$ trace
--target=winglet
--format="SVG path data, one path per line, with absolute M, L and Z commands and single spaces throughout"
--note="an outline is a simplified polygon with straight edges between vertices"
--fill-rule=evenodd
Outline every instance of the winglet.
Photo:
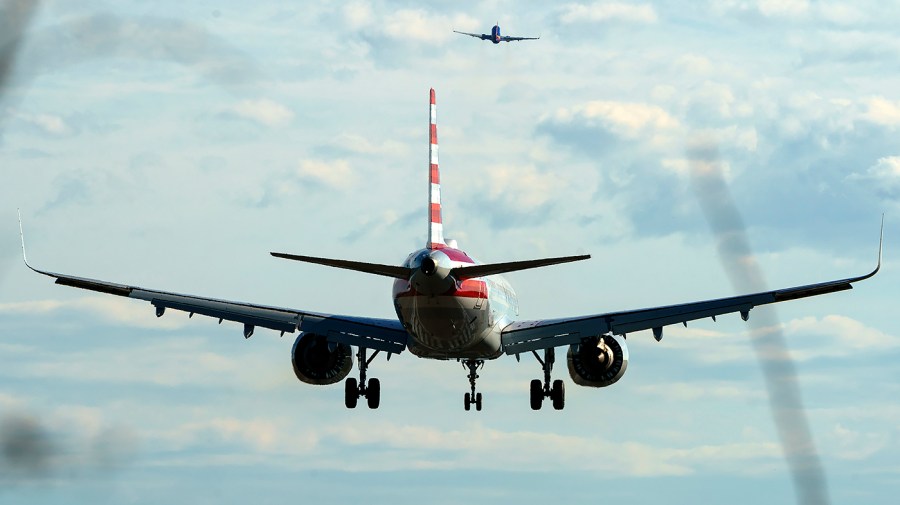
M 880 271 L 882 260 L 883 243 L 884 227 L 884 214 L 882 214 L 882 218 L 880 230 L 880 234 L 878 255 L 877 264 L 874 270 L 868 274 L 859 277 L 848 279 L 848 282 L 855 282 L 867 279 L 872 277 Z
M 878 256 L 878 260 L 876 269 L 876 273 L 880 268 L 882 260 L 883 241 L 884 219 L 884 212 L 882 216 L 880 232 L 880 236 Z
M 18 219 L 20 231 L 20 236 L 23 256 L 23 260 L 26 266 L 30 269 L 36 271 L 28 262 L 27 257 L 25 245 L 24 233 L 23 228 L 20 209 L 17 209 Z

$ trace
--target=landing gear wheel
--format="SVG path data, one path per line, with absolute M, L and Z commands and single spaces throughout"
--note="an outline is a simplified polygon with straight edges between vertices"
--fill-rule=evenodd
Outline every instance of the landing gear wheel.
M 532 410 L 540 410 L 541 408 L 544 396 L 543 385 L 539 379 L 533 379 L 530 384 L 530 403 Z
M 359 347 L 357 354 L 357 359 L 359 371 L 359 379 L 353 378 L 348 378 L 345 383 L 345 405 L 351 409 L 357 406 L 359 398 L 365 396 L 369 409 L 377 409 L 380 404 L 380 383 L 379 379 L 373 378 L 367 381 L 366 376 L 368 366 L 381 351 L 376 350 L 371 357 L 367 357 L 367 349 L 363 347 Z
M 470 385 L 470 392 L 464 394 L 464 406 L 466 411 L 470 410 L 472 404 L 475 404 L 477 412 L 478 411 L 482 410 L 482 397 L 481 393 L 476 393 L 476 380 L 478 377 L 477 370 L 484 365 L 484 360 L 467 359 L 462 362 L 463 366 L 469 370 L 468 377 Z
M 553 382 L 553 385 L 550 393 L 550 397 L 552 400 L 553 408 L 556 410 L 563 410 L 565 403 L 565 389 L 564 382 L 558 379 Z
M 345 406 L 350 409 L 356 408 L 358 401 L 359 395 L 359 391 L 357 379 L 353 378 L 348 378 L 345 382 Z
M 373 378 L 368 381 L 365 394 L 367 400 L 367 404 L 370 409 L 377 409 L 380 404 L 380 382 L 378 378 Z

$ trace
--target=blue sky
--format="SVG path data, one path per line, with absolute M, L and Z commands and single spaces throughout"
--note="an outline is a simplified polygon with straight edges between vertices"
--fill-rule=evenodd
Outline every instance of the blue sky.
M 498 503 L 544 503 L 549 499 L 603 499 L 641 503 L 723 503 L 792 502 L 794 496 L 745 324 L 736 316 L 669 329 L 659 345 L 648 332 L 629 335 L 629 373 L 610 389 L 578 388 L 567 378 L 567 410 L 531 412 L 526 387 L 541 371 L 532 358 L 488 362 L 479 380 L 486 411 L 464 413 L 465 371 L 456 363 L 421 361 L 408 354 L 374 362 L 369 375 L 382 379 L 382 408 L 345 410 L 340 386 L 312 387 L 297 382 L 290 367 L 291 338 L 262 330 L 245 342 L 238 326 L 173 313 L 157 320 L 149 304 L 59 287 L 21 264 L 14 209 L 22 208 L 32 262 L 50 270 L 199 295 L 329 312 L 392 317 L 389 280 L 273 259 L 269 250 L 397 264 L 425 241 L 428 88 L 436 88 L 446 234 L 483 262 L 590 252 L 591 261 L 506 276 L 518 292 L 522 318 L 560 317 L 734 295 L 690 180 L 686 149 L 696 135 L 715 140 L 729 187 L 769 286 L 783 287 L 863 274 L 874 266 L 880 215 L 885 212 L 885 262 L 881 273 L 852 291 L 778 305 L 775 310 L 794 358 L 833 503 L 891 503 L 900 482 L 900 428 L 896 254 L 900 184 L 899 5 L 870 2 L 755 1 L 657 2 L 326 2 L 290 5 L 279 2 L 71 2 L 42 1 L 19 51 L 0 109 L 0 412 L 7 433 L 34 433 L 46 457 L 35 463 L 0 463 L 0 503 L 201 503 L 302 500 L 458 503 L 475 493 Z M 497 20 L 509 35 L 542 36 L 539 41 L 494 46 L 451 31 L 488 31 Z

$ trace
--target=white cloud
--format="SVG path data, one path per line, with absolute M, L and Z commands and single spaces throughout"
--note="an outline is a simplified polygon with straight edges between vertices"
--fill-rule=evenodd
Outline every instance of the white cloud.
M 460 430 L 442 430 L 431 426 L 397 425 L 387 423 L 365 425 L 341 423 L 325 430 L 322 434 L 348 446 L 376 445 L 398 450 L 385 452 L 396 454 L 394 458 L 384 458 L 381 463 L 385 469 L 410 469 L 433 468 L 447 469 L 502 468 L 508 471 L 533 469 L 535 465 L 568 468 L 577 461 L 579 471 L 596 471 L 615 475 L 648 476 L 692 474 L 705 468 L 728 466 L 738 471 L 750 461 L 777 460 L 781 455 L 779 445 L 769 442 L 735 443 L 676 448 L 656 447 L 644 443 L 607 439 L 600 435 L 579 436 L 533 431 L 515 431 L 485 427 L 479 423 L 473 423 Z M 602 458 L 582 458 L 586 451 L 595 454 L 604 454 Z M 420 455 L 423 449 L 433 452 Z M 405 451 L 415 451 L 413 457 Z
M 697 75 L 703 75 L 711 73 L 715 68 L 711 60 L 705 56 L 697 54 L 686 54 L 679 57 L 675 62 L 676 67 L 679 69 L 679 72 Z
M 379 18 L 365 18 L 358 9 L 354 9 L 354 15 L 359 27 L 366 27 L 390 39 L 409 41 L 411 43 L 420 43 L 436 45 L 446 42 L 454 36 L 453 30 L 471 30 L 480 25 L 479 21 L 470 16 L 461 14 L 449 15 L 436 14 L 420 9 L 402 9 L 390 12 Z
M 87 296 L 68 300 L 57 300 L 51 299 L 20 302 L 4 303 L 0 304 L 0 313 L 41 315 L 66 310 L 85 312 L 92 316 L 108 322 L 143 328 L 153 328 L 174 329 L 183 327 L 186 323 L 186 318 L 168 317 L 156 318 L 153 307 L 146 301 L 105 296 Z
M 655 23 L 658 18 L 652 5 L 642 4 L 637 5 L 617 2 L 596 2 L 589 4 L 568 4 L 564 6 L 559 18 L 562 23 L 569 24 L 588 22 L 601 22 L 618 21 L 638 23 Z
M 894 206 L 900 193 L 900 156 L 889 156 L 878 159 L 876 163 L 861 171 L 856 171 L 846 176 L 846 181 L 860 185 L 866 190 L 883 199 L 883 205 Z
M 356 29 L 368 25 L 374 21 L 374 17 L 371 4 L 366 1 L 355 1 L 345 4 L 342 10 L 346 22 L 351 29 Z
M 360 135 L 356 134 L 342 133 L 333 139 L 332 144 L 336 147 L 360 154 L 375 155 L 384 155 L 396 157 L 400 157 L 408 152 L 407 146 L 400 142 L 393 140 L 388 140 L 378 143 L 374 143 L 370 140 Z
M 311 159 L 305 159 L 300 161 L 295 173 L 302 179 L 306 179 L 315 181 L 326 185 L 336 189 L 345 189 L 355 184 L 357 177 L 347 161 L 341 159 L 332 161 L 328 161 Z
M 569 108 L 560 108 L 553 115 L 554 120 L 565 123 L 580 120 L 590 124 L 594 122 L 598 122 L 612 131 L 626 138 L 635 139 L 647 133 L 651 134 L 660 131 L 673 130 L 679 127 L 679 122 L 662 108 L 654 105 L 642 103 L 607 101 L 591 101 L 584 104 Z
M 837 457 L 842 459 L 856 461 L 864 460 L 869 457 L 887 447 L 891 439 L 890 433 L 883 433 L 873 432 L 867 433 L 851 430 L 839 423 L 833 427 L 831 434 L 837 446 L 835 450 Z
M 727 14 L 729 11 L 748 12 L 756 12 L 766 17 L 775 18 L 796 18 L 810 12 L 810 5 L 808 0 L 721 0 L 713 3 L 713 9 L 718 12 Z
M 715 398 L 720 399 L 737 399 L 741 400 L 766 398 L 764 392 L 758 389 L 749 388 L 746 384 L 734 382 L 712 381 L 704 382 L 670 382 L 663 384 L 648 385 L 635 387 L 635 390 L 640 393 L 655 396 L 659 396 L 667 400 L 692 401 Z
M 838 344 L 833 350 L 841 355 L 862 350 L 878 351 L 893 348 L 900 346 L 900 339 L 873 328 L 866 326 L 860 322 L 844 316 L 836 315 L 829 315 L 822 318 L 807 317 L 793 320 L 784 325 L 786 332 L 790 335 L 809 335 L 817 337 L 824 336 L 830 337 Z M 822 349 L 822 353 L 828 353 L 827 349 Z
M 841 315 L 829 315 L 822 318 L 808 317 L 794 319 L 780 325 L 790 345 L 788 351 L 795 361 L 802 362 L 825 357 L 859 356 L 863 352 L 875 353 L 900 347 L 900 339 Z M 751 362 L 757 358 L 751 346 L 751 335 L 763 336 L 773 328 L 764 328 L 732 334 L 711 330 L 672 326 L 665 329 L 673 337 L 663 341 L 661 345 L 670 347 L 673 352 L 686 352 L 691 358 L 703 363 L 715 364 L 733 362 Z
M 758 6 L 759 12 L 765 16 L 770 17 L 799 17 L 809 12 L 809 4 L 808 0 L 758 0 Z
M 211 434 L 226 442 L 238 442 L 258 452 L 265 452 L 273 450 L 284 450 L 284 443 L 289 443 L 296 448 L 296 444 L 288 441 L 289 435 L 281 432 L 273 421 L 268 419 L 253 419 L 245 420 L 232 417 L 218 417 L 198 422 L 188 423 L 165 435 L 164 438 L 177 442 L 181 445 L 187 445 L 207 434 Z M 297 437 L 298 440 L 302 440 L 306 437 Z
M 552 195 L 567 186 L 566 180 L 555 173 L 542 173 L 532 166 L 524 166 L 514 167 L 503 165 L 493 167 L 486 174 L 488 178 L 487 186 L 489 198 L 493 200 L 504 200 L 508 204 L 526 212 L 538 209 L 549 202 L 555 200 Z
M 36 114 L 24 113 L 14 113 L 14 117 L 25 123 L 35 127 L 44 133 L 53 136 L 61 136 L 71 133 L 72 129 L 62 117 L 52 114 L 40 113 Z
M 269 99 L 261 99 L 257 100 L 244 100 L 235 105 L 232 109 L 233 113 L 242 118 L 254 121 L 265 126 L 273 127 L 284 126 L 290 123 L 294 117 L 294 113 L 289 109 L 283 105 Z
M 900 125 L 900 102 L 891 101 L 880 96 L 875 96 L 865 100 L 866 110 L 862 117 L 867 120 L 877 124 L 888 126 L 893 126 Z
M 858 24 L 867 21 L 870 15 L 866 13 L 857 6 L 850 3 L 840 2 L 819 2 L 816 7 L 820 16 L 825 20 L 832 23 L 846 25 Z

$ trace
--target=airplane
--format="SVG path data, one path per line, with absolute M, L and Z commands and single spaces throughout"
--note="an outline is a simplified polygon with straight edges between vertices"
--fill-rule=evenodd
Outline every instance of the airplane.
M 463 32 L 452 30 L 456 33 L 462 34 L 485 40 L 489 40 L 498 45 L 501 42 L 505 42 L 527 40 L 536 40 L 541 38 L 539 37 L 523 37 L 501 36 L 499 23 L 492 27 L 490 35 L 486 34 L 480 34 Z
M 577 385 L 602 389 L 622 379 L 629 361 L 626 334 L 650 329 L 656 341 L 662 340 L 664 327 L 736 312 L 746 321 L 753 307 L 851 289 L 853 284 L 876 275 L 882 263 L 883 215 L 877 265 L 868 275 L 744 295 L 657 307 L 542 320 L 517 320 L 518 302 L 513 288 L 500 274 L 589 259 L 589 254 L 487 264 L 478 263 L 453 240 L 445 239 L 442 215 L 435 93 L 431 88 L 429 114 L 428 231 L 425 246 L 410 253 L 399 266 L 271 252 L 274 257 L 356 271 L 393 278 L 392 297 L 396 320 L 331 314 L 188 295 L 46 271 L 35 268 L 28 262 L 20 212 L 19 221 L 24 263 L 33 271 L 54 278 L 57 284 L 148 301 L 159 318 L 168 310 L 202 315 L 243 324 L 243 337 L 250 338 L 258 326 L 285 333 L 298 333 L 291 350 L 292 368 L 300 382 L 324 386 L 344 380 L 344 404 L 352 410 L 363 396 L 371 410 L 380 406 L 381 386 L 378 378 L 367 378 L 367 370 L 378 353 L 386 353 L 387 359 L 406 350 L 419 358 L 458 361 L 468 370 L 469 391 L 464 394 L 464 410 L 482 410 L 483 396 L 476 389 L 477 372 L 488 360 L 531 353 L 540 366 L 544 377 L 529 382 L 530 407 L 538 411 L 547 397 L 557 411 L 565 406 L 565 382 L 561 379 L 551 380 L 558 347 L 567 347 L 566 361 L 570 379 Z M 358 377 L 348 377 L 356 358 Z

